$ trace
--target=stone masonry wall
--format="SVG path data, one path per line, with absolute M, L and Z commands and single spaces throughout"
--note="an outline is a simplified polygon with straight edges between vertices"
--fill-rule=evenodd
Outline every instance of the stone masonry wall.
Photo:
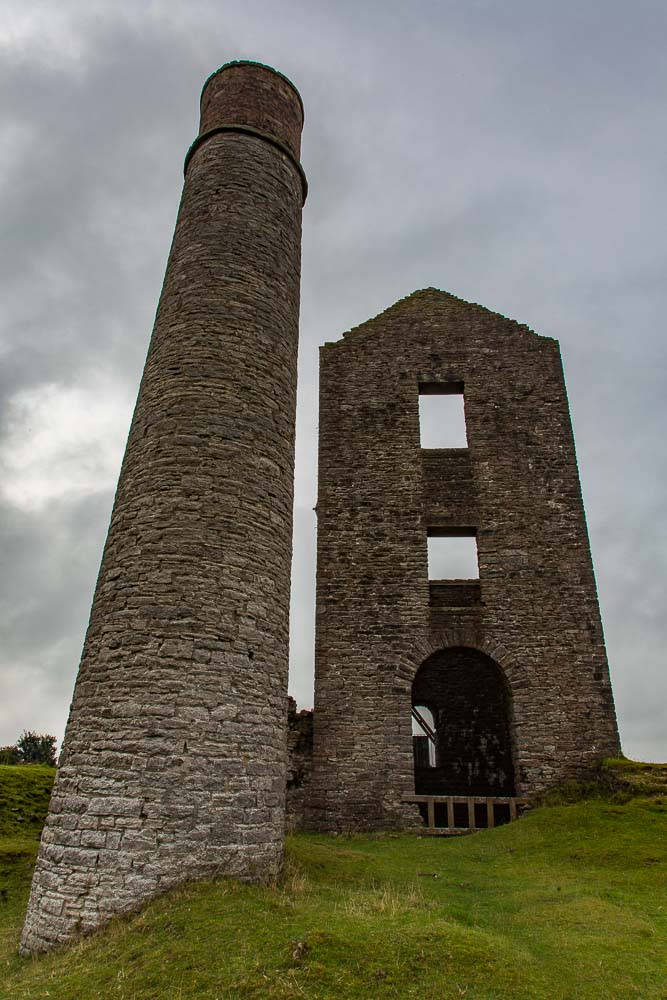
M 314 763 L 308 820 L 311 829 L 382 829 L 406 821 L 402 795 L 415 791 L 411 725 L 412 683 L 421 664 L 437 650 L 464 647 L 485 653 L 501 670 L 508 693 L 513 766 L 517 794 L 529 794 L 556 782 L 585 774 L 599 758 L 619 751 L 618 736 L 558 344 L 508 319 L 434 289 L 416 293 L 321 350 Z M 475 587 L 442 587 L 432 608 L 427 566 L 427 533 L 446 534 L 476 530 L 480 581 Z M 463 384 L 468 449 L 421 450 L 419 431 L 419 393 Z
M 305 710 L 297 711 L 296 701 L 291 696 L 288 700 L 287 731 L 287 750 L 288 754 L 287 775 L 286 828 L 291 831 L 303 829 L 305 824 L 305 811 L 312 769 L 313 733 L 313 710 Z
M 44 951 L 94 927 L 180 882 L 220 872 L 246 880 L 271 879 L 280 867 L 283 847 L 286 762 L 285 725 L 293 488 L 294 433 L 303 178 L 297 162 L 302 104 L 290 82 L 267 67 L 246 63 L 224 67 L 208 81 L 203 98 L 202 132 L 189 154 L 183 194 L 155 325 L 124 458 L 62 752 L 61 763 L 40 848 L 21 946 L 24 953 Z

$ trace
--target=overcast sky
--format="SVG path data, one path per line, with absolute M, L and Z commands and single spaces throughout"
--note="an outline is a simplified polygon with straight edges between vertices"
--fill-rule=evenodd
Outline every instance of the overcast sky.
M 199 91 L 208 74 L 229 59 L 253 58 L 281 69 L 300 89 L 306 110 L 302 160 L 311 185 L 304 222 L 291 689 L 302 706 L 312 705 L 312 675 L 316 469 L 317 347 L 416 289 L 433 285 L 500 312 L 561 341 L 601 605 L 624 750 L 636 758 L 667 760 L 667 529 L 665 460 L 667 265 L 667 4 L 662 0 L 335 0 L 192 0 L 188 2 L 4 0 L 0 17 L 0 559 L 1 672 L 0 744 L 13 743 L 24 727 L 62 738 L 119 468 L 178 207 L 184 154 L 197 131 Z

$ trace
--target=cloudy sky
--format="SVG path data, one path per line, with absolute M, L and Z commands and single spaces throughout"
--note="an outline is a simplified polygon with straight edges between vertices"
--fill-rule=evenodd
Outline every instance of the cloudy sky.
M 0 18 L 0 622 L 0 744 L 13 743 L 24 727 L 62 736 L 121 459 L 178 206 L 184 155 L 197 130 L 199 91 L 209 73 L 227 60 L 250 57 L 273 65 L 294 80 L 307 107 L 302 160 L 310 181 L 304 228 L 291 689 L 302 706 L 311 705 L 316 471 L 317 347 L 417 288 L 433 285 L 507 315 L 561 341 L 623 745 L 628 756 L 667 760 L 667 551 L 665 415 L 667 408 L 664 318 L 667 314 L 667 101 L 667 6 L 663 0 L 298 0 L 4 1 Z

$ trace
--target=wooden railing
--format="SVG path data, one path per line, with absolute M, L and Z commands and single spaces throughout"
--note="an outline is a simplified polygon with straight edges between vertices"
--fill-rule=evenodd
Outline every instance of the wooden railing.
M 453 835 L 469 833 L 481 828 L 494 828 L 497 824 L 496 807 L 503 807 L 503 811 L 510 821 L 515 821 L 529 804 L 526 798 L 510 797 L 459 796 L 447 795 L 421 795 L 415 794 L 403 796 L 402 802 L 410 803 L 425 804 L 427 808 L 426 825 L 419 829 L 419 833 L 435 835 Z M 467 807 L 467 825 L 457 825 L 455 821 L 455 805 L 463 805 Z M 436 804 L 443 804 L 446 809 L 446 825 L 436 825 Z M 476 805 L 484 806 L 485 823 L 477 824 L 475 809 Z

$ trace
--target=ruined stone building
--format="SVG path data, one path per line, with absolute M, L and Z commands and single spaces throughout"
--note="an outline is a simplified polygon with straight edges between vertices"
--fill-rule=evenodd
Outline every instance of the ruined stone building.
M 202 95 L 200 133 L 186 157 L 184 189 L 158 311 L 122 467 L 55 786 L 34 877 L 21 947 L 24 953 L 48 950 L 183 881 L 219 873 L 247 880 L 272 878 L 282 862 L 287 778 L 293 823 L 332 831 L 413 826 L 421 821 L 409 793 L 506 795 L 530 792 L 586 772 L 597 760 L 618 750 L 618 738 L 558 344 L 507 319 L 433 289 L 415 293 L 321 351 L 315 715 L 290 710 L 288 773 L 286 707 L 301 219 L 307 184 L 299 162 L 303 107 L 293 84 L 267 66 L 229 63 L 207 80 Z M 458 395 L 465 407 L 466 447 L 423 448 L 420 441 L 419 398 Z M 476 549 L 478 570 L 463 580 L 456 571 L 428 579 L 428 541 L 461 536 Z
M 432 288 L 413 294 L 321 350 L 314 752 L 308 823 L 316 829 L 380 829 L 406 821 L 405 794 L 524 795 L 590 771 L 593 762 L 620 750 L 558 343 L 490 311 Z M 423 448 L 420 441 L 419 398 L 455 395 L 465 407 L 466 447 Z M 467 537 L 478 555 L 474 578 L 428 578 L 428 542 Z M 423 735 L 412 741 L 412 710 L 422 724 Z

